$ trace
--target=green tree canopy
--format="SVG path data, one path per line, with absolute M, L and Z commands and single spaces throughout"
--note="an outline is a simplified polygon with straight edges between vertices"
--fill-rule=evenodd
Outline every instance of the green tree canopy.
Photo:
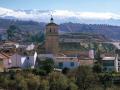
M 54 72 L 49 75 L 49 76 L 50 90 L 66 90 L 68 86 L 68 80 L 67 79 L 63 74 Z
M 77 69 L 76 74 L 76 82 L 79 87 L 80 90 L 87 90 L 92 87 L 95 83 L 96 82 L 96 78 L 94 74 L 95 73 L 93 73 L 91 68 L 87 66 L 81 66 Z
M 37 72 L 38 73 L 39 73 L 42 72 L 47 74 L 53 71 L 54 69 L 54 63 L 53 59 L 49 58 L 44 59 L 46 60 L 40 60 L 40 58 L 37 58 L 36 64 Z M 39 72 L 39 71 L 40 71 L 41 72 Z
M 10 41 L 15 35 L 17 28 L 18 30 L 17 26 L 13 25 L 12 25 L 8 28 L 7 32 L 8 38 Z

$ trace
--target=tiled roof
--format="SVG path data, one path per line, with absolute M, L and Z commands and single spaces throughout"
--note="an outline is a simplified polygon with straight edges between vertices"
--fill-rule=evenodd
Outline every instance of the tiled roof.
M 6 59 L 10 58 L 11 55 L 6 54 L 4 53 L 0 53 L 0 59 Z

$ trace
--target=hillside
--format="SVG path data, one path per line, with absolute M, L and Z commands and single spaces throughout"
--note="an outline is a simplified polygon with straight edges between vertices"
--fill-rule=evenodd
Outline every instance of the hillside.
M 77 32 L 82 33 L 93 33 L 99 35 L 103 35 L 108 38 L 111 39 L 120 40 L 120 26 L 116 26 L 101 24 L 88 24 L 72 23 L 62 23 L 64 24 L 60 24 L 60 33 L 79 33 Z M 0 19 L 0 29 L 6 29 L 6 30 L 8 29 L 10 25 L 15 25 L 21 29 L 19 30 L 30 32 L 43 31 L 45 27 L 45 23 L 40 22 L 42 23 L 40 23 L 32 21 L 22 21 L 16 20 L 4 19 Z
M 63 32 L 76 32 L 87 33 L 91 33 L 100 34 L 106 36 L 107 38 L 120 40 L 120 35 L 119 37 L 120 31 L 120 27 L 118 26 L 104 25 L 100 24 L 102 25 L 92 24 L 87 25 L 89 24 L 85 24 L 71 23 L 63 23 L 65 24 L 61 24 L 60 27 Z

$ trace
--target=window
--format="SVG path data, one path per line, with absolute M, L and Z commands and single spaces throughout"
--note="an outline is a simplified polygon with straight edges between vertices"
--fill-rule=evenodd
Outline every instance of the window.
M 59 65 L 60 68 L 64 67 L 63 66 L 63 62 L 60 62 Z
M 110 71 L 112 71 L 112 68 L 107 69 Z
M 51 29 L 50 27 L 50 31 L 51 33 Z
M 27 60 L 29 60 L 29 57 L 27 57 Z
M 54 31 L 55 32 L 56 32 L 55 28 Z
M 118 71 L 120 71 L 120 67 L 119 66 Z
M 118 66 L 120 66 L 120 62 L 118 62 Z
M 103 66 L 114 66 L 114 61 L 113 60 L 105 61 L 104 59 L 103 64 Z
M 71 67 L 74 67 L 74 62 L 72 62 L 70 63 Z

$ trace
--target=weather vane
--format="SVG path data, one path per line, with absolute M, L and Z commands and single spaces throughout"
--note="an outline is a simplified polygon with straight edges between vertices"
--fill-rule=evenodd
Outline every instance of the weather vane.
M 52 16 L 51 17 L 50 22 L 53 23 L 53 11 L 50 11 L 48 15 Z

